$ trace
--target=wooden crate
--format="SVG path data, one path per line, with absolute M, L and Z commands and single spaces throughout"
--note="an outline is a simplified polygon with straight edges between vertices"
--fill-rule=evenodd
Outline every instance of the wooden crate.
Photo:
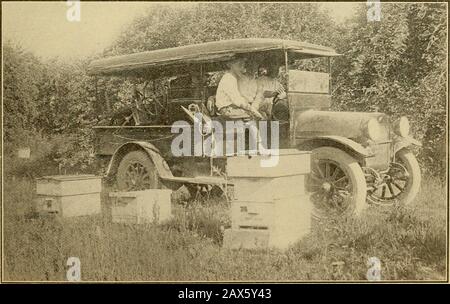
M 53 214 L 64 217 L 73 217 L 78 216 L 93 215 L 101 213 L 101 204 L 100 193 L 92 193 L 88 194 L 84 194 L 65 196 L 37 195 L 35 199 L 35 207 L 37 212 L 41 214 Z
M 291 175 L 293 176 L 273 177 L 241 177 L 233 179 L 233 187 L 234 199 L 241 201 L 265 202 L 280 199 L 303 195 L 306 193 L 305 184 L 305 175 Z
M 292 245 L 303 238 L 311 232 L 312 208 L 312 203 L 309 195 L 301 195 L 303 196 L 294 197 L 277 201 L 275 201 L 274 223 L 270 230 L 270 237 L 269 246 L 284 249 Z
M 34 202 L 36 211 L 41 214 L 55 214 L 64 217 L 70 217 L 97 214 L 101 212 L 101 201 L 100 197 L 101 187 L 101 177 L 92 175 L 57 175 L 55 176 L 47 176 L 36 179 L 36 194 Z
M 227 233 L 227 238 L 223 246 L 231 248 L 250 248 L 273 247 L 281 249 L 285 249 L 301 239 L 310 232 L 311 224 L 312 207 L 309 195 L 305 188 L 306 175 L 310 173 L 310 152 L 301 151 L 294 149 L 279 150 L 278 164 L 273 167 L 263 167 L 260 162 L 267 156 L 239 156 L 227 158 L 227 173 L 234 186 L 234 200 L 231 204 L 231 217 L 232 227 Z
M 236 230 L 241 229 L 251 228 L 256 229 L 268 229 L 273 226 L 274 220 L 273 215 L 275 211 L 275 207 L 273 202 L 249 202 L 235 201 L 231 203 L 231 214 L 232 228 Z
M 310 171 L 310 158 L 311 152 L 307 151 L 300 151 L 296 149 L 280 149 L 276 166 L 270 167 L 264 167 L 261 165 L 262 160 L 267 160 L 274 156 L 268 156 L 258 155 L 252 156 L 244 155 L 228 157 L 227 160 L 227 174 L 233 181 L 240 178 L 256 177 L 265 178 L 270 178 L 286 176 L 301 175 L 308 174 Z
M 170 219 L 172 215 L 171 212 L 171 190 L 163 189 L 151 189 L 147 190 L 126 192 L 113 192 L 109 194 L 111 201 L 111 209 L 112 221 L 116 223 L 141 224 L 150 223 L 161 223 Z
M 242 201 L 233 201 L 231 204 L 231 212 L 232 226 L 234 229 L 258 227 L 265 227 L 269 228 L 274 227 L 281 227 L 284 225 L 301 225 L 297 223 L 305 220 L 304 225 L 307 229 L 310 225 L 309 216 L 311 215 L 312 205 L 309 195 L 304 195 L 291 197 L 289 198 L 277 199 L 273 201 L 262 202 Z
M 229 233 L 234 234 L 231 238 L 233 243 L 232 247 L 236 246 L 245 240 L 254 236 L 261 240 L 263 230 L 267 235 L 267 242 L 262 242 L 258 241 L 259 244 L 267 244 L 263 246 L 285 249 L 296 242 L 300 240 L 305 236 L 310 233 L 311 227 L 312 205 L 308 194 L 288 198 L 278 199 L 266 202 L 248 202 L 234 201 L 231 205 L 231 215 L 232 227 Z M 240 235 L 244 238 L 240 241 Z M 240 231 L 246 231 L 241 233 Z
M 227 159 L 227 173 L 234 186 L 234 199 L 241 201 L 249 201 L 262 202 L 302 195 L 306 194 L 305 183 L 305 177 L 310 171 L 310 152 L 305 152 L 294 149 L 288 149 L 284 150 L 280 150 L 278 164 L 274 167 L 261 167 L 261 161 L 266 156 L 254 156 L 250 158 L 246 156 L 231 157 Z
M 234 249 L 268 249 L 269 245 L 270 234 L 268 230 L 259 229 L 243 229 L 237 230 L 231 229 L 227 229 L 224 231 L 223 244 L 223 248 Z
M 93 175 L 57 175 L 53 176 L 47 176 L 40 178 L 36 179 L 36 194 L 40 195 L 63 196 L 93 193 L 97 193 L 101 192 L 101 177 Z

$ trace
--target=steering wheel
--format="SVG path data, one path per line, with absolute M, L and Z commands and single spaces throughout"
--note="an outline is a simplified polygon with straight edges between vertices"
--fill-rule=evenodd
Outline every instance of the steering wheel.
M 286 99 L 282 99 L 278 98 L 279 94 L 278 92 L 273 98 L 272 101 L 272 108 L 271 113 L 272 119 L 279 121 L 287 121 L 289 116 L 289 111 L 288 107 L 282 108 L 281 109 L 281 111 L 274 111 L 277 106 L 280 107 L 284 107 L 283 106 L 281 102 L 279 106 L 278 104 L 279 102 L 284 100 Z M 284 117 L 277 117 L 281 115 Z M 277 114 L 278 112 L 278 116 Z
M 140 111 L 142 111 L 149 115 L 154 116 L 156 116 L 160 114 L 160 110 L 164 108 L 164 107 L 158 99 L 160 97 L 155 94 L 150 95 L 152 96 L 146 96 L 145 94 L 145 90 L 148 85 L 149 81 L 146 81 L 143 88 L 141 92 L 137 90 L 135 92 L 135 102 L 136 108 Z
M 275 103 L 279 101 L 280 99 L 278 98 L 279 94 L 279 92 L 274 92 L 274 97 L 272 99 L 272 104 L 275 105 Z

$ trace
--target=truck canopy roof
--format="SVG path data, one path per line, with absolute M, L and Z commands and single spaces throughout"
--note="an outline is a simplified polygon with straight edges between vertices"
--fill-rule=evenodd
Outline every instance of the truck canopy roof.
M 186 65 L 209 62 L 222 62 L 230 59 L 239 54 L 245 54 L 257 52 L 264 52 L 278 50 L 287 50 L 295 53 L 303 57 L 326 57 L 339 55 L 331 48 L 299 41 L 276 39 L 254 38 L 240 39 L 224 40 L 156 50 L 106 58 L 92 61 L 88 67 L 88 74 L 93 75 L 107 75 L 114 76 L 132 74 L 136 75 L 143 74 L 151 76 L 161 70 L 161 68 L 170 69 L 182 65 Z

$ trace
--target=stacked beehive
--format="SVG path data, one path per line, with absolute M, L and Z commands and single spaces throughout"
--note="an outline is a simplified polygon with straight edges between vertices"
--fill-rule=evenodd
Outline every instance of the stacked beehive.
M 311 224 L 311 212 L 312 208 L 310 200 L 305 188 L 305 177 L 310 171 L 310 153 L 291 149 L 279 150 L 278 162 L 275 166 L 267 167 L 261 167 L 262 161 L 267 161 L 268 156 L 239 156 L 227 158 L 227 172 L 234 185 L 234 200 L 231 204 L 231 215 L 232 225 L 231 229 L 225 231 L 224 240 L 224 246 L 231 248 L 260 248 L 275 247 L 281 249 L 285 249 L 309 233 Z

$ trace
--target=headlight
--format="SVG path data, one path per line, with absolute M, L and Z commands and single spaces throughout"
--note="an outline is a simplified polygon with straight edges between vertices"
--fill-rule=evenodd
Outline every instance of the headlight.
M 394 124 L 394 132 L 398 135 L 403 137 L 407 137 L 409 134 L 410 130 L 410 126 L 409 121 L 407 118 L 408 117 L 402 116 L 404 117 L 400 117 Z
M 366 131 L 368 136 L 371 140 L 376 141 L 380 140 L 382 136 L 382 131 L 380 123 L 375 119 L 373 118 L 368 121 Z

